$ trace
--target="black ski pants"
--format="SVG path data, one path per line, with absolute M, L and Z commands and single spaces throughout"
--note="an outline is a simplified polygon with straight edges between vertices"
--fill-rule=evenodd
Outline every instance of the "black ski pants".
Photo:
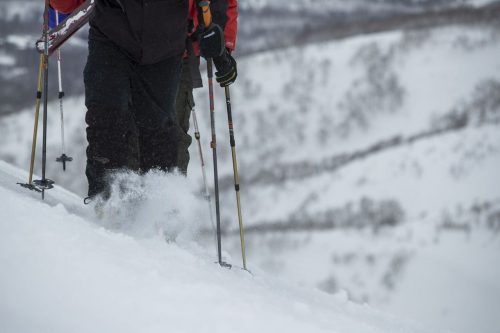
M 193 95 L 193 88 L 190 59 L 184 59 L 182 63 L 182 70 L 181 72 L 179 88 L 176 100 L 176 108 L 177 120 L 181 128 L 185 134 L 180 139 L 178 151 L 178 164 L 177 166 L 182 173 L 187 174 L 188 165 L 190 160 L 189 147 L 192 142 L 192 138 L 188 134 L 190 126 L 190 118 L 192 110 L 195 105 Z
M 94 196 L 102 193 L 107 194 L 110 172 L 120 169 L 130 169 L 145 172 L 155 168 L 167 171 L 177 167 L 179 143 L 187 134 L 179 127 L 175 110 L 175 101 L 179 83 L 181 64 L 181 54 L 151 65 L 141 65 L 134 62 L 118 47 L 109 41 L 90 38 L 88 59 L 84 72 L 87 133 L 87 164 L 86 173 L 89 184 L 89 196 Z

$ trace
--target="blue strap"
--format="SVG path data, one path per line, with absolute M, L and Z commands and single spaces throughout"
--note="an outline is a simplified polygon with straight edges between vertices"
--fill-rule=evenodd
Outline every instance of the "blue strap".
M 51 7 L 49 7 L 49 28 L 52 29 L 56 27 L 56 11 Z M 71 14 L 64 14 L 59 12 L 59 23 L 61 23 Z

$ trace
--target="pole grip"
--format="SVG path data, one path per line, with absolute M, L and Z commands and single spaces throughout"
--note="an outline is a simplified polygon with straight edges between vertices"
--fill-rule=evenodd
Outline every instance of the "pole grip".
M 212 23 L 212 16 L 210 8 L 210 0 L 199 1 L 199 5 L 202 11 L 202 13 L 203 23 L 206 28 L 210 26 Z

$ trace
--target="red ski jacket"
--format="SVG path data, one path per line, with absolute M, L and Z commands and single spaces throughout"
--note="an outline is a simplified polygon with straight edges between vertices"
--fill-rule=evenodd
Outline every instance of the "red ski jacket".
M 224 26 L 225 43 L 227 48 L 234 51 L 236 45 L 237 27 L 237 19 L 238 15 L 237 4 L 237 0 L 212 0 L 212 10 L 214 17 L 214 21 L 220 25 Z M 70 13 L 74 10 L 86 0 L 50 0 L 51 6 L 62 13 Z M 189 0 L 189 16 L 192 21 L 193 19 L 194 27 L 190 34 L 194 32 L 198 26 L 198 21 L 196 0 Z M 218 13 L 217 9 L 222 9 L 226 13 Z M 194 50 L 198 50 L 196 46 Z

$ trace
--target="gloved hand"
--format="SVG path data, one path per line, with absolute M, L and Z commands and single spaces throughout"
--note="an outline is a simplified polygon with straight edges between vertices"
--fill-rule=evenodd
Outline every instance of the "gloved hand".
M 56 21 L 56 10 L 50 6 L 49 7 L 49 29 L 52 29 L 56 27 L 57 26 Z M 61 23 L 71 14 L 64 14 L 60 12 L 58 12 L 58 15 L 59 23 Z
M 214 57 L 213 60 L 215 66 L 217 70 L 216 74 L 216 80 L 220 85 L 221 87 L 225 87 L 230 85 L 230 84 L 234 83 L 237 77 L 237 64 L 235 60 L 225 48 L 222 55 L 218 57 Z
M 205 29 L 200 35 L 200 42 L 199 40 L 201 55 L 205 58 L 214 58 L 219 57 L 223 54 L 225 50 L 224 43 L 224 34 L 220 26 L 216 24 L 212 23 L 209 27 Z

